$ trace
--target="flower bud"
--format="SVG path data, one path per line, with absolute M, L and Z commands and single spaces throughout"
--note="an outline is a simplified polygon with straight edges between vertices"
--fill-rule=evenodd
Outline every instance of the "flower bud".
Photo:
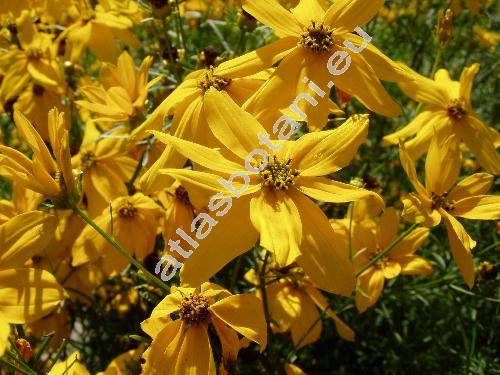
M 440 11 L 438 16 L 437 33 L 438 39 L 441 45 L 444 46 L 450 42 L 453 37 L 453 28 L 452 30 L 453 22 L 453 12 L 450 8 L 445 11 Z

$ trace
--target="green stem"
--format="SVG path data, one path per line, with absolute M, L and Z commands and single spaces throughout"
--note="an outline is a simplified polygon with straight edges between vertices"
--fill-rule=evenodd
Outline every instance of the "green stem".
M 150 283 L 159 287 L 166 292 L 169 292 L 170 288 L 164 283 L 159 279 L 152 274 L 140 263 L 119 244 L 114 238 L 110 236 L 103 230 L 84 212 L 75 206 L 73 209 L 76 214 L 78 215 L 93 228 L 124 257 L 132 264 L 138 269 L 143 272 L 145 277 Z
M 375 264 L 382 258 L 391 250 L 405 238 L 419 225 L 415 223 L 416 224 L 413 224 L 394 241 L 385 249 L 379 253 L 373 258 L 355 274 L 357 278 L 373 265 Z
M 35 353 L 34 358 L 33 356 L 33 361 L 32 363 L 36 364 L 36 363 L 40 358 L 49 343 L 54 336 L 54 332 L 52 332 L 44 337 L 40 346 Z
M 261 270 L 259 274 L 259 286 L 262 296 L 263 305 L 266 323 L 268 342 L 268 347 L 270 347 L 269 342 L 269 338 L 270 340 L 272 334 L 271 327 L 271 320 L 266 290 L 265 273 L 270 254 L 267 250 L 265 256 Z
M 25 370 L 29 374 L 37 373 L 21 358 L 21 354 L 20 354 L 17 356 L 9 350 L 5 350 L 5 354 L 13 360 L 19 363 Z
M 488 246 L 476 254 L 473 255 L 477 256 L 481 255 L 484 253 L 485 253 L 490 250 L 500 245 L 500 241 L 498 241 L 492 244 L 493 245 Z
M 32 372 L 28 372 L 18 367 L 12 363 L 3 359 L 4 358 L 0 358 L 0 364 L 2 364 L 12 369 L 13 370 L 18 372 L 22 374 L 28 375 L 32 375 L 34 373 Z

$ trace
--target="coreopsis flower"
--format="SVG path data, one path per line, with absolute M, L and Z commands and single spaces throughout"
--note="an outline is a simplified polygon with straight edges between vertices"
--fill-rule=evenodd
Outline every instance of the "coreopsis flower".
M 26 267 L 25 263 L 32 257 L 46 248 L 50 241 L 57 225 L 57 218 L 38 211 L 33 211 L 19 215 L 0 225 L 0 321 L 15 324 L 30 323 L 48 314 L 57 307 L 62 300 L 67 296 L 64 290 L 57 282 L 54 276 L 49 271 Z
M 204 99 L 206 91 L 211 88 L 228 93 L 233 100 L 241 106 L 269 77 L 269 73 L 263 70 L 272 65 L 279 57 L 274 56 L 275 46 L 266 46 L 241 56 L 222 63 L 218 66 L 197 70 L 187 75 L 185 79 L 154 111 L 147 120 L 132 132 L 131 137 L 136 140 L 143 138 L 148 135 L 147 130 L 160 130 L 166 118 L 172 115 L 172 121 L 169 132 L 177 137 L 212 146 L 217 143 L 206 124 L 204 112 L 213 108 L 214 104 L 208 105 Z M 182 167 L 187 159 L 175 152 L 169 145 L 164 151 L 162 155 L 148 171 L 141 177 L 141 187 L 144 192 L 149 193 L 160 191 L 165 185 L 169 185 L 173 182 L 165 176 L 155 173 L 158 169 L 168 167 Z M 268 54 L 272 55 L 271 59 L 264 56 Z
M 349 341 L 355 341 L 355 332 L 333 312 L 324 296 L 316 287 L 303 273 L 299 268 L 291 266 L 285 268 L 271 267 L 266 269 L 265 277 L 267 298 L 269 306 L 269 311 L 272 322 L 271 326 L 274 332 L 291 332 L 293 344 L 297 349 L 318 340 L 322 331 L 322 323 L 319 313 L 323 313 L 333 320 L 337 331 L 342 338 Z M 258 278 L 253 268 L 245 274 L 245 279 L 251 283 L 258 284 Z M 256 289 L 256 295 L 261 298 L 260 290 Z
M 150 198 L 140 193 L 131 196 L 119 197 L 111 202 L 111 209 L 107 208 L 94 220 L 97 225 L 104 230 L 139 260 L 143 260 L 147 255 L 153 251 L 158 227 L 157 221 L 161 213 L 161 208 Z M 72 253 L 73 258 L 72 265 L 77 266 L 90 262 L 98 262 L 106 274 L 122 271 L 128 264 L 127 260 L 122 257 L 117 257 L 115 251 L 109 243 L 90 226 L 86 226 L 83 230 L 73 246 Z
M 140 115 L 144 106 L 147 96 L 148 90 L 162 78 L 158 77 L 148 82 L 149 69 L 154 59 L 150 56 L 146 57 L 142 62 L 140 67 L 137 71 L 133 59 L 126 50 L 119 55 L 117 66 L 110 63 L 105 64 L 101 70 L 100 75 L 100 82 L 103 86 L 90 85 L 82 87 L 81 90 L 87 100 L 79 100 L 75 102 L 82 107 L 99 116 L 95 121 L 126 121 Z
M 18 111 L 14 111 L 14 119 L 18 132 L 34 153 L 31 160 L 23 154 L 15 149 L 0 145 L 0 174 L 23 187 L 39 193 L 52 200 L 61 207 L 70 207 L 78 202 L 80 197 L 79 180 L 80 171 L 72 170 L 69 146 L 69 135 L 64 123 L 64 115 L 55 108 L 48 112 L 48 126 L 50 143 L 52 147 L 53 156 L 40 136 L 31 123 Z
M 317 87 L 328 92 L 333 84 L 347 94 L 356 98 L 371 110 L 384 115 L 393 116 L 400 113 L 400 107 L 391 99 L 379 80 L 396 81 L 409 79 L 402 68 L 361 37 L 352 33 L 357 26 L 362 26 L 371 20 L 382 6 L 384 1 L 336 1 L 326 10 L 319 0 L 302 0 L 289 12 L 276 1 L 256 0 L 245 0 L 242 5 L 244 9 L 262 23 L 272 28 L 280 38 L 281 47 L 274 50 L 284 57 L 270 79 L 255 95 L 245 109 L 257 117 L 264 125 L 271 126 L 276 119 L 275 114 L 270 108 L 282 109 L 288 107 L 299 93 L 309 92 L 310 81 L 315 83 Z M 315 130 L 322 129 L 332 108 L 327 94 L 318 99 L 319 104 L 315 107 L 309 106 L 302 109 L 307 116 L 309 127 Z M 351 62 L 347 69 L 338 75 L 332 75 L 326 67 L 332 65 L 331 57 L 336 53 Z M 364 48 L 359 54 L 352 51 Z M 346 47 L 346 42 L 351 48 Z
M 64 78 L 59 64 L 56 59 L 57 45 L 53 43 L 51 34 L 39 32 L 32 20 L 30 12 L 25 10 L 16 22 L 17 30 L 17 37 L 19 41 L 19 47 L 13 46 L 8 50 L 0 55 L 0 65 L 7 73 L 1 85 L 14 86 L 19 87 L 19 82 L 26 82 L 25 76 L 29 77 L 39 84 L 50 90 L 58 93 L 62 93 L 65 87 Z M 10 83 L 5 81 L 6 78 L 17 81 Z M 10 70 L 16 74 L 8 74 Z
M 474 281 L 474 269 L 472 259 L 472 250 L 477 243 L 471 238 L 462 225 L 455 217 L 461 217 L 466 219 L 489 220 L 498 220 L 500 216 L 500 196 L 484 195 L 492 185 L 493 176 L 485 173 L 477 173 L 463 179 L 456 183 L 460 172 L 461 160 L 457 153 L 458 144 L 453 134 L 441 140 L 435 133 L 431 142 L 425 165 L 425 187 L 419 182 L 414 164 L 403 143 L 400 144 L 400 155 L 401 163 L 410 181 L 415 189 L 415 193 L 411 193 L 403 200 L 404 206 L 402 217 L 406 220 L 422 224 L 427 227 L 432 227 L 437 225 L 443 220 L 447 230 L 449 242 L 454 259 L 467 285 L 472 288 Z
M 414 100 L 424 104 L 423 111 L 401 130 L 384 137 L 385 142 L 396 144 L 400 138 L 404 140 L 414 135 L 416 136 L 405 143 L 405 147 L 414 161 L 428 150 L 435 129 L 439 137 L 443 139 L 454 133 L 456 142 L 464 142 L 477 159 L 480 164 L 495 174 L 500 174 L 500 156 L 496 149 L 495 145 L 499 137 L 498 131 L 484 123 L 473 110 L 471 103 L 471 91 L 474 78 L 480 68 L 478 63 L 464 69 L 459 82 L 452 81 L 446 69 L 439 69 L 433 80 L 413 72 L 414 81 L 399 84 L 403 91 Z M 459 149 L 455 147 L 454 148 L 458 154 Z
M 78 61 L 87 46 L 93 52 L 100 61 L 115 62 L 118 56 L 118 52 L 117 39 L 122 39 L 127 45 L 136 45 L 139 43 L 130 30 L 134 24 L 134 13 L 136 14 L 141 11 L 134 1 L 100 0 L 93 9 L 89 2 L 82 0 L 76 0 L 68 10 L 68 15 L 73 22 L 59 35 L 58 40 L 61 42 L 67 40 L 66 44 L 69 51 L 70 60 L 74 62 Z M 130 11 L 130 6 L 136 7 L 136 11 Z
M 83 192 L 86 196 L 87 208 L 89 214 L 93 217 L 101 213 L 103 209 L 107 207 L 110 201 L 120 196 L 128 195 L 127 187 L 125 183 L 130 180 L 137 166 L 137 161 L 127 155 L 128 148 L 126 138 L 118 133 L 101 134 L 96 128 L 92 121 L 87 121 L 84 136 L 78 154 L 74 155 L 72 159 L 73 166 L 83 172 Z
M 163 142 L 171 144 L 175 150 L 206 170 L 206 172 L 181 169 L 164 169 L 159 173 L 165 173 L 181 182 L 188 192 L 193 203 L 199 199 L 202 207 L 216 193 L 238 196 L 231 208 L 226 210 L 209 236 L 205 235 L 196 250 L 184 264 L 181 275 L 182 281 L 195 287 L 213 275 L 232 259 L 251 248 L 260 236 L 260 245 L 272 252 L 277 263 L 283 268 L 296 260 L 315 284 L 328 291 L 349 296 L 354 286 L 354 270 L 346 255 L 338 252 L 332 237 L 333 232 L 324 213 L 307 196 L 315 200 L 338 203 L 370 198 L 373 205 L 384 205 L 383 200 L 375 193 L 323 177 L 339 170 L 348 164 L 367 135 L 369 116 L 354 116 L 336 129 L 319 133 L 310 133 L 295 141 L 268 142 L 269 152 L 263 150 L 268 156 L 265 161 L 253 152 L 261 147 L 259 143 L 267 133 L 258 121 L 235 104 L 227 94 L 211 91 L 205 100 L 215 101 L 214 110 L 205 112 L 207 121 L 212 131 L 233 155 L 230 160 L 218 149 L 213 149 L 162 133 L 155 132 L 155 136 Z M 245 188 L 232 180 L 248 170 Z M 224 189 L 218 181 L 221 177 L 230 181 Z
M 376 303 L 383 290 L 386 279 L 392 279 L 400 275 L 427 275 L 433 271 L 431 264 L 423 258 L 414 254 L 425 241 L 429 234 L 429 228 L 416 228 L 411 232 L 383 257 L 363 272 L 358 278 L 358 289 L 355 300 L 357 309 L 362 312 Z M 379 253 L 385 249 L 397 239 L 400 219 L 397 211 L 390 206 L 378 217 L 359 222 L 354 221 L 350 223 L 351 231 L 352 251 L 356 270 L 359 271 L 366 265 Z M 344 221 L 340 223 L 334 220 L 332 224 L 336 232 L 349 236 L 349 228 Z
M 240 346 L 238 333 L 246 338 L 259 344 L 262 352 L 265 348 L 267 343 L 266 324 L 261 304 L 258 298 L 250 294 L 231 295 L 229 291 L 212 283 L 203 283 L 200 288 L 173 287 L 169 295 L 162 300 L 155 308 L 150 317 L 141 324 L 142 329 L 154 339 L 142 357 L 145 361 L 142 371 L 147 374 L 184 374 L 190 371 L 201 374 L 216 374 L 216 369 L 212 352 L 212 346 L 208 333 L 209 327 L 214 329 L 221 341 L 223 354 L 222 363 L 223 368 L 229 369 L 234 367 Z

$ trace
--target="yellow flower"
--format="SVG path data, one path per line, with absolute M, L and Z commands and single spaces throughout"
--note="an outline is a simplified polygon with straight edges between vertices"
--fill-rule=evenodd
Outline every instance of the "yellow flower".
M 146 121 L 132 132 L 131 137 L 136 140 L 146 137 L 148 130 L 160 130 L 167 116 L 173 116 L 169 133 L 177 137 L 211 146 L 217 144 L 206 123 L 204 112 L 212 109 L 215 104 L 207 104 L 205 97 L 207 91 L 211 88 L 227 93 L 235 102 L 241 105 L 268 79 L 270 73 L 261 70 L 269 67 L 276 59 L 262 57 L 269 53 L 264 51 L 275 50 L 274 46 L 268 46 L 222 63 L 216 67 L 211 67 L 192 72 L 185 79 L 153 112 Z M 174 151 L 169 145 L 154 165 L 141 179 L 142 191 L 149 193 L 161 190 L 163 186 L 169 185 L 173 182 L 165 176 L 161 176 L 154 172 L 160 168 L 173 167 L 179 168 L 183 166 L 186 159 Z
M 84 136 L 78 154 L 72 157 L 72 165 L 83 172 L 83 192 L 87 199 L 87 210 L 92 217 L 100 214 L 104 208 L 108 207 L 109 202 L 117 197 L 127 195 L 128 193 L 125 183 L 130 180 L 137 166 L 137 161 L 127 155 L 127 140 L 119 133 L 102 134 L 96 129 L 95 124 L 91 121 L 87 121 Z
M 47 271 L 25 267 L 25 263 L 32 257 L 46 248 L 54 233 L 57 223 L 56 218 L 37 211 L 32 211 L 15 217 L 0 226 L 0 321 L 15 324 L 31 323 L 48 314 L 57 307 L 66 296 L 64 289 L 59 285 L 53 275 Z
M 158 77 L 148 82 L 148 73 L 153 60 L 151 56 L 146 57 L 141 64 L 139 70 L 136 69 L 132 58 L 126 50 L 119 56 L 117 66 L 113 65 L 109 63 L 105 64 L 100 73 L 100 81 L 104 87 L 92 85 L 84 86 L 81 90 L 86 97 L 87 101 L 81 100 L 75 101 L 78 105 L 96 114 L 101 115 L 94 121 L 125 121 L 135 117 L 141 114 L 147 95 L 148 90 L 162 78 Z
M 284 269 L 275 266 L 267 268 L 265 276 L 266 284 L 266 292 L 272 324 L 273 331 L 278 332 L 290 331 L 295 348 L 297 349 L 318 340 L 322 331 L 322 323 L 319 313 L 323 313 L 332 319 L 340 336 L 349 341 L 355 341 L 355 332 L 333 312 L 324 296 L 308 278 L 303 276 L 303 272 L 299 268 L 290 266 Z M 244 275 L 248 282 L 258 284 L 257 276 L 253 268 Z M 261 298 L 261 294 L 258 289 L 257 297 Z
M 135 2 L 131 1 L 105 0 L 101 0 L 93 9 L 89 2 L 82 0 L 76 0 L 68 10 L 68 13 L 73 22 L 68 28 L 61 33 L 58 39 L 61 42 L 66 39 L 68 44 L 70 60 L 74 62 L 80 58 L 85 48 L 88 47 L 96 56 L 100 61 L 115 62 L 118 56 L 118 49 L 116 40 L 121 39 L 128 45 L 137 46 L 138 42 L 129 29 L 134 25 L 134 13 L 140 14 L 140 9 Z
M 156 137 L 163 142 L 171 144 L 175 150 L 190 160 L 213 173 L 180 169 L 163 169 L 158 173 L 165 173 L 181 182 L 195 205 L 204 206 L 211 196 L 218 193 L 220 199 L 223 193 L 232 196 L 242 195 L 232 202 L 229 210 L 226 206 L 224 215 L 218 210 L 217 226 L 208 236 L 204 231 L 197 232 L 197 238 L 204 238 L 182 268 L 181 279 L 190 285 L 197 286 L 213 275 L 232 259 L 251 248 L 260 235 L 260 245 L 272 252 L 278 264 L 283 267 L 296 260 L 312 280 L 324 290 L 349 296 L 354 287 L 354 275 L 352 266 L 346 255 L 338 252 L 332 239 L 333 232 L 324 213 L 306 196 L 319 201 L 340 203 L 371 197 L 372 204 L 384 206 L 382 199 L 375 193 L 323 177 L 339 170 L 348 164 L 367 135 L 368 127 L 368 116 L 356 116 L 334 130 L 307 134 L 297 141 L 269 142 L 269 137 L 261 124 L 232 101 L 228 94 L 211 89 L 204 100 L 213 103 L 205 113 L 207 122 L 214 134 L 232 155 L 227 157 L 218 149 L 213 149 L 158 132 L 154 132 Z M 267 139 L 268 152 L 260 148 L 262 139 Z M 218 183 L 221 177 L 228 180 L 225 184 L 227 191 Z M 261 158 L 258 149 L 269 156 L 266 162 Z M 248 175 L 243 187 L 239 180 L 243 175 Z M 208 206 L 214 208 L 213 197 Z M 248 166 L 254 170 L 246 174 Z M 210 229 L 215 225 L 212 218 Z
M 7 52 L 0 54 L 0 66 L 7 71 L 1 86 L 20 87 L 19 83 L 27 83 L 25 76 L 31 77 L 37 83 L 54 92 L 62 93 L 65 87 L 64 78 L 59 64 L 56 59 L 57 45 L 53 43 L 51 35 L 38 31 L 31 19 L 31 14 L 27 11 L 23 11 L 17 22 L 17 35 L 20 47 L 11 47 Z M 14 82 L 9 82 L 5 79 L 16 81 Z M 12 72 L 15 74 L 8 74 Z
M 426 275 L 432 272 L 432 266 L 428 261 L 421 257 L 414 255 L 415 251 L 422 245 L 429 235 L 429 228 L 417 228 L 411 232 L 382 258 L 376 263 L 364 271 L 358 278 L 358 290 L 356 294 L 356 306 L 361 313 L 369 307 L 376 303 L 382 292 L 385 279 L 391 279 L 401 275 Z M 360 270 L 367 264 L 381 251 L 385 249 L 396 240 L 399 224 L 399 215 L 394 208 L 388 207 L 380 217 L 365 220 L 361 222 L 352 221 L 351 233 L 352 249 L 356 270 Z M 347 239 L 349 235 L 349 223 L 334 221 L 332 225 L 337 233 L 342 232 Z
M 142 329 L 153 338 L 151 345 L 142 357 L 146 360 L 142 371 L 146 374 L 184 374 L 190 372 L 202 374 L 217 374 L 208 333 L 209 326 L 213 327 L 222 344 L 223 356 L 222 364 L 226 369 L 235 363 L 237 354 L 240 347 L 238 333 L 260 345 L 261 352 L 265 349 L 267 342 L 266 324 L 260 301 L 255 296 L 248 294 L 233 295 L 228 291 L 214 284 L 204 283 L 200 289 L 180 287 L 172 289 L 171 293 L 160 302 L 151 313 L 151 317 L 141 324 Z M 172 320 L 171 314 L 177 315 L 178 319 Z
M 111 214 L 109 208 L 105 208 L 100 215 L 94 220 L 97 225 L 104 230 L 140 261 L 153 251 L 158 227 L 157 222 L 162 210 L 152 199 L 139 193 L 130 197 L 119 197 L 111 202 Z M 90 226 L 86 226 L 74 244 L 72 251 L 73 260 L 72 265 L 77 266 L 87 263 L 100 261 L 101 267 L 106 274 L 122 271 L 128 263 L 125 258 L 117 256 L 112 246 Z
M 500 174 L 500 156 L 496 150 L 495 144 L 499 138 L 498 131 L 486 125 L 474 112 L 471 105 L 471 91 L 474 78 L 479 69 L 479 64 L 474 64 L 463 71 L 459 82 L 451 80 L 447 71 L 443 69 L 438 70 L 433 81 L 420 75 L 413 71 L 415 81 L 399 83 L 403 91 L 413 99 L 425 105 L 422 112 L 409 124 L 400 130 L 383 138 L 386 142 L 396 144 L 400 138 L 405 139 L 415 134 L 416 136 L 405 144 L 409 154 L 414 160 L 418 158 L 427 151 L 435 129 L 441 139 L 453 134 L 457 136 L 453 140 L 463 141 L 483 166 L 495 174 Z
M 270 46 L 275 45 L 275 53 L 284 58 L 270 79 L 250 100 L 244 107 L 269 128 L 275 120 L 275 112 L 269 108 L 282 109 L 288 107 L 299 93 L 309 92 L 309 80 L 313 82 L 322 90 L 328 91 L 333 84 L 347 94 L 357 98 L 369 109 L 384 115 L 393 116 L 400 113 L 400 108 L 390 97 L 379 80 L 398 81 L 408 79 L 402 68 L 358 35 L 352 33 L 356 27 L 366 24 L 378 11 L 383 5 L 383 1 L 364 1 L 360 0 L 336 1 L 327 9 L 317 0 L 303 0 L 289 12 L 276 1 L 258 0 L 245 0 L 242 5 L 245 10 L 264 24 L 272 28 L 281 39 Z M 314 130 L 322 129 L 332 108 L 328 95 L 323 94 L 317 107 L 307 106 L 303 111 L 307 115 L 309 127 Z M 331 68 L 339 69 L 346 66 L 349 68 L 336 76 L 330 73 Z M 353 52 L 363 49 L 360 53 Z M 340 59 L 335 60 L 334 55 Z
M 491 220 L 496 220 L 500 218 L 500 196 L 482 195 L 487 192 L 493 181 L 493 176 L 485 173 L 477 173 L 467 177 L 455 184 L 460 172 L 461 160 L 457 153 L 457 144 L 454 134 L 440 141 L 436 132 L 431 142 L 425 165 L 425 187 L 419 182 L 414 164 L 404 145 L 400 143 L 400 155 L 401 163 L 416 192 L 410 194 L 403 201 L 404 205 L 403 218 L 430 227 L 437 226 L 443 218 L 448 233 L 448 237 L 452 253 L 456 263 L 467 285 L 472 288 L 474 281 L 474 270 L 471 250 L 475 247 L 476 243 L 468 234 L 455 216 L 468 219 Z
M 69 135 L 64 123 L 64 115 L 55 108 L 48 112 L 48 126 L 50 142 L 54 156 L 52 156 L 44 142 L 31 123 L 18 111 L 14 111 L 14 120 L 18 131 L 21 136 L 30 147 L 33 152 L 33 156 L 31 160 L 15 149 L 0 145 L 0 174 L 13 181 L 23 187 L 39 193 L 51 199 L 57 204 L 63 207 L 70 207 L 79 201 L 78 177 L 81 172 L 72 170 L 69 146 Z

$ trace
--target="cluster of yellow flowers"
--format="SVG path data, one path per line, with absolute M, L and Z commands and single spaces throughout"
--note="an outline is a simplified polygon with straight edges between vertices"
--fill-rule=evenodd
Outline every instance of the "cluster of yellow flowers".
M 68 320 L 67 301 L 80 300 L 109 277 L 124 275 L 131 267 L 164 297 L 140 326 L 152 341 L 111 361 L 105 374 L 119 374 L 124 361 L 140 357 L 144 374 L 198 374 L 233 373 L 239 349 L 255 343 L 264 352 L 270 334 L 289 331 L 296 349 L 318 340 L 321 332 L 320 312 L 332 319 L 342 339 L 353 341 L 356 333 L 333 312 L 324 292 L 354 298 L 360 313 L 376 303 L 387 280 L 402 275 L 427 275 L 433 271 L 430 262 L 415 254 L 433 228 L 444 220 L 453 257 L 467 285 L 472 289 L 475 277 L 471 250 L 477 245 L 457 219 L 500 220 L 500 196 L 485 195 L 500 172 L 499 133 L 480 119 L 471 106 L 471 89 L 480 64 L 475 63 L 465 69 L 457 82 L 442 68 L 430 79 L 391 59 L 353 30 L 371 20 L 383 6 L 385 1 L 337 0 L 331 4 L 318 0 L 302 0 L 290 7 L 273 0 L 242 0 L 242 10 L 273 30 L 277 40 L 249 53 L 192 71 L 153 109 L 147 94 L 163 80 L 160 75 L 150 78 L 154 57 L 146 56 L 138 68 L 132 57 L 140 44 L 132 32 L 133 26 L 174 12 L 179 19 L 188 12 L 222 7 L 222 1 L 152 2 L 150 8 L 131 0 L 23 0 L 0 2 L 0 111 L 15 122 L 15 142 L 0 145 L 0 175 L 13 183 L 12 200 L 0 200 L 0 356 L 10 351 L 11 325 L 26 325 L 36 336 L 47 327 L 61 327 L 56 321 Z M 401 164 L 415 190 L 403 198 L 403 213 L 386 206 L 382 196 L 355 181 L 343 182 L 333 179 L 335 173 L 348 166 L 369 134 L 369 114 L 357 114 L 342 120 L 343 111 L 321 89 L 334 87 L 341 102 L 355 98 L 368 110 L 391 118 L 402 112 L 380 81 L 396 82 L 404 93 L 421 105 L 412 122 L 382 139 L 387 147 L 398 146 Z M 209 282 L 223 267 L 250 250 L 255 267 L 239 277 L 255 291 L 237 294 L 233 283 L 225 287 Z M 169 258 L 167 267 L 180 268 L 180 278 L 167 285 L 154 275 L 147 259 L 159 260 Z M 88 374 L 75 353 L 51 366 L 50 374 Z M 463 143 L 486 171 L 460 178 Z M 344 218 L 329 218 L 316 202 L 351 203 Z M 328 69 L 333 52 L 348 56 L 349 68 L 334 76 Z M 217 371 L 209 333 L 219 336 L 223 357 Z M 415 162 L 425 155 L 425 184 L 419 181 Z M 70 136 L 84 128 L 81 144 L 70 148 Z M 400 217 L 413 224 L 399 235 Z M 303 373 L 294 364 L 286 364 L 287 374 Z M 268 150 L 266 161 L 256 150 L 264 147 Z M 70 334 L 58 328 L 59 342 Z M 308 133 L 298 133 L 307 118 Z M 330 127 L 333 116 L 343 124 Z

